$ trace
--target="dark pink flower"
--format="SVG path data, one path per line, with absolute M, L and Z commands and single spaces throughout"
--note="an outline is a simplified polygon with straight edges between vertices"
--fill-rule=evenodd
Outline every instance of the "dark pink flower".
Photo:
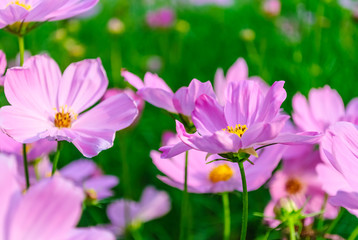
M 146 21 L 149 27 L 150 26 L 152 28 L 167 28 L 173 25 L 176 18 L 175 13 L 172 8 L 162 8 L 160 9 L 155 11 L 151 11 L 147 13 L 146 17 Z
M 6 66 L 7 66 L 7 62 L 5 53 L 1 50 L 0 51 L 0 85 L 3 85 L 4 83 L 4 79 L 3 75 L 5 74 Z

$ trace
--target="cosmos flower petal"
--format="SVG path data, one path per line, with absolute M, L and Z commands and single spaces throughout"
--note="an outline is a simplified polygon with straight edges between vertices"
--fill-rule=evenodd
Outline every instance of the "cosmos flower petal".
M 46 119 L 41 116 L 36 117 L 36 115 L 29 111 L 24 109 L 9 106 L 5 106 L 0 109 L 0 124 L 1 128 L 6 129 L 6 133 L 19 142 L 26 143 L 31 143 L 40 139 L 39 133 L 45 132 L 52 127 L 50 122 Z
M 150 88 L 157 89 L 161 89 L 169 93 L 173 93 L 173 92 L 163 79 L 158 76 L 157 74 L 152 74 L 154 73 L 147 72 L 144 77 L 144 83 L 145 87 Z
M 105 175 L 101 175 L 103 176 L 97 176 L 85 181 L 84 184 L 85 189 L 91 189 L 95 190 L 98 199 L 101 199 L 109 197 L 113 195 L 113 193 L 110 189 L 118 185 L 119 181 L 117 177 L 115 176 Z
M 144 87 L 144 83 L 143 82 L 139 77 L 132 73 L 124 69 L 121 73 L 122 77 L 130 84 L 138 90 Z
M 1 50 L 0 51 L 0 85 L 3 85 L 4 83 L 4 79 L 2 75 L 4 74 L 6 69 L 7 63 L 6 57 L 5 53 Z
M 20 20 L 20 19 L 24 19 L 28 14 L 29 11 L 24 8 L 20 6 L 15 4 L 12 4 L 6 7 L 7 8 L 0 9 L 0 28 L 6 27 L 6 26 L 14 23 Z
M 162 89 L 150 88 L 146 87 L 141 89 L 136 93 L 140 96 L 146 101 L 155 106 L 159 108 L 162 108 L 170 112 L 176 113 L 175 107 L 174 107 L 172 99 L 174 95 L 172 92 L 169 92 Z
M 227 82 L 225 78 L 223 69 L 219 68 L 216 72 L 214 78 L 214 87 L 215 93 L 220 104 L 224 105 L 224 104 L 226 100 L 226 92 Z
M 239 58 L 229 69 L 226 76 L 227 83 L 238 81 L 242 81 L 248 79 L 248 67 L 246 62 L 243 58 Z
M 31 9 L 29 10 L 27 15 L 24 20 L 26 22 L 42 22 L 46 21 L 51 20 L 48 16 L 50 14 L 54 12 L 66 3 L 69 0 L 58 0 L 54 1 L 50 0 L 43 0 L 41 1 L 36 1 L 32 1 L 33 4 L 30 4 Z M 18 21 L 22 21 L 22 18 L 18 18 Z
M 357 125 L 358 125 L 358 98 L 353 98 L 348 104 L 346 110 L 346 116 L 344 118 L 345 121 L 348 121 L 353 123 Z
M 192 148 L 182 142 L 178 142 L 178 143 L 171 145 L 162 146 L 162 147 L 158 150 L 162 152 L 161 158 L 170 158 L 186 151 Z
M 85 110 L 91 106 L 99 100 L 104 94 L 107 88 L 108 84 L 108 80 L 100 59 L 88 59 L 69 65 L 65 71 L 61 80 L 59 90 L 59 107 L 63 107 L 67 104 L 74 112 L 78 114 Z
M 338 191 L 336 195 L 330 198 L 329 201 L 332 205 L 346 207 L 344 208 L 358 209 L 358 192 L 352 192 Z
M 57 94 L 59 82 L 61 78 L 61 72 L 56 62 L 47 55 L 36 55 L 38 56 L 30 57 L 24 64 L 24 68 L 15 68 L 9 69 L 6 75 L 5 90 L 6 97 L 12 106 L 25 106 L 30 109 L 36 110 L 40 114 L 47 113 L 52 114 L 56 113 L 53 109 L 57 107 Z
M 76 130 L 79 129 L 88 129 L 98 131 L 102 129 L 116 131 L 120 130 L 127 127 L 131 125 L 135 119 L 138 113 L 138 110 L 133 100 L 126 94 L 122 93 L 107 99 L 103 101 L 93 108 L 79 116 L 72 126 L 72 129 Z
M 66 180 L 56 176 L 50 179 L 46 179 L 36 185 L 32 186 L 20 201 L 13 215 L 11 226 L 9 232 L 9 240 L 24 239 L 46 240 L 51 239 L 55 236 L 62 240 L 70 230 L 75 226 L 80 217 L 82 209 L 81 208 L 83 197 L 82 191 Z
M 73 17 L 77 15 L 79 15 L 86 12 L 92 8 L 97 4 L 99 0 L 64 0 L 62 4 L 58 6 L 55 10 L 45 17 L 51 21 L 54 21 L 61 20 Z
M 103 229 L 95 228 L 78 228 L 72 231 L 63 239 L 66 240 L 111 240 L 115 240 L 115 236 L 111 233 Z
M 66 179 L 70 179 L 77 183 L 82 181 L 89 177 L 95 173 L 97 169 L 96 165 L 92 160 L 86 159 L 81 159 L 74 161 L 62 168 L 60 171 L 61 176 L 65 177 Z
M 195 104 L 195 109 L 192 114 L 192 118 L 193 122 L 196 127 L 198 132 L 202 135 L 210 135 L 215 132 L 219 130 L 225 129 L 228 125 L 225 119 L 223 107 L 217 103 L 217 101 L 211 97 L 207 95 L 201 95 L 197 100 Z
M 178 90 L 174 95 L 173 99 L 173 103 L 177 111 L 178 112 L 187 116 L 191 116 L 192 113 L 194 109 L 196 100 L 202 95 L 204 94 L 209 96 L 215 98 L 215 94 L 212 86 L 210 82 L 208 81 L 204 83 L 196 79 L 193 79 L 189 85 L 188 87 L 183 87 Z

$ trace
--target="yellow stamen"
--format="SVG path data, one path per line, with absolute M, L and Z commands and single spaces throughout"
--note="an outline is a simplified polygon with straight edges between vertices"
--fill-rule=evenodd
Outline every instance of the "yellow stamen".
M 222 164 L 222 165 L 217 166 L 211 171 L 209 175 L 209 180 L 210 178 L 211 182 L 216 183 L 222 181 L 226 181 L 230 180 L 234 173 L 234 172 L 231 168 L 231 167 L 226 164 Z
M 228 126 L 227 128 L 223 129 L 223 131 L 228 131 L 226 132 L 232 133 L 237 135 L 241 138 L 247 129 L 247 126 L 245 125 L 236 124 L 234 129 L 232 126 Z
M 16 5 L 20 6 L 29 11 L 30 9 L 31 11 L 31 5 L 27 4 L 24 3 L 19 1 L 20 0 L 16 0 L 11 2 L 6 6 L 12 5 Z
M 97 197 L 97 192 L 93 189 L 86 189 L 85 191 L 86 197 L 87 199 L 92 200 L 97 200 L 98 196 Z
M 57 112 L 55 115 L 54 123 L 56 127 L 61 128 L 67 128 L 71 127 L 72 120 L 73 121 L 77 119 L 77 114 L 76 114 L 66 106 L 64 107 L 60 107 L 60 111 L 57 111 L 56 107 L 55 110 Z
M 285 189 L 287 193 L 293 195 L 298 193 L 302 190 L 303 186 L 301 182 L 296 178 L 291 178 L 289 179 L 288 179 L 285 185 Z

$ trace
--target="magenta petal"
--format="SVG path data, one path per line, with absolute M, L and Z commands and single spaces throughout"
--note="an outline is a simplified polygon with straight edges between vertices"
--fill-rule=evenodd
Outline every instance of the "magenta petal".
M 252 81 L 243 81 L 236 83 L 232 82 L 227 89 L 227 102 L 225 106 L 225 115 L 227 122 L 229 126 L 234 126 L 237 124 L 246 125 L 249 127 L 255 120 L 259 111 L 260 106 L 262 101 L 262 95 L 259 85 Z
M 194 109 L 196 100 L 202 95 L 204 94 L 209 96 L 213 98 L 215 98 L 215 94 L 211 84 L 209 81 L 204 83 L 203 83 L 196 79 L 193 79 L 189 85 L 188 87 L 183 87 L 178 90 L 174 95 L 173 99 L 173 103 L 177 111 L 178 112 L 187 116 L 191 116 L 192 113 Z
M 162 152 L 161 158 L 170 158 L 186 151 L 190 150 L 192 148 L 182 142 L 178 142 L 177 144 L 171 145 L 163 146 L 158 150 Z
M 144 87 L 144 83 L 143 82 L 139 77 L 132 73 L 126 70 L 122 70 L 121 74 L 124 79 L 130 83 L 128 84 L 130 84 L 138 90 Z
M 155 74 L 148 72 L 147 72 L 144 77 L 144 83 L 145 87 L 150 88 L 157 89 L 161 89 L 169 93 L 173 93 L 169 86 L 167 85 L 165 81 L 156 74 Z
M 28 59 L 24 64 L 24 68 L 15 68 L 9 69 L 6 75 L 5 90 L 6 97 L 12 106 L 25 107 L 34 110 L 43 115 L 46 111 L 49 115 L 55 114 L 54 108 L 57 108 L 57 97 L 58 87 L 61 77 L 61 72 L 56 62 L 47 55 L 38 55 Z
M 54 178 L 44 180 L 36 185 L 31 187 L 25 195 L 24 195 L 14 213 L 9 233 L 9 240 L 25 239 L 48 240 L 56 236 L 56 239 L 64 239 L 67 234 L 76 224 L 81 214 L 81 205 L 83 198 L 82 191 L 71 183 L 59 177 L 54 177 Z
M 348 192 L 338 191 L 336 195 L 330 198 L 329 201 L 332 205 L 345 207 L 346 208 L 358 209 L 358 193 L 356 192 Z
M 227 83 L 224 74 L 223 70 L 224 69 L 218 68 L 215 74 L 214 81 L 214 87 L 215 93 L 220 104 L 224 105 L 226 100 L 226 91 Z
M 38 116 L 38 118 L 36 118 L 37 113 L 29 112 L 27 110 L 9 106 L 5 106 L 0 109 L 0 127 L 9 135 L 19 142 L 26 143 L 31 143 L 40 139 L 39 133 L 45 132 L 52 127 L 50 122 L 42 116 Z
M 100 176 L 94 177 L 84 182 L 84 185 L 85 189 L 94 189 L 97 194 L 97 199 L 101 199 L 109 197 L 113 195 L 113 193 L 110 189 L 118 185 L 119 181 L 117 177 L 108 175 L 102 175 L 104 176 Z
M 219 130 L 225 129 L 227 127 L 227 123 L 225 119 L 223 107 L 213 98 L 207 95 L 201 95 L 197 100 L 195 104 L 195 109 L 192 114 L 192 118 L 193 122 L 196 127 L 198 132 L 202 135 L 210 135 L 215 132 Z
M 99 58 L 97 59 L 87 59 L 80 62 L 74 63 L 68 66 L 63 75 L 62 79 L 60 83 L 59 92 L 59 103 L 58 107 L 65 107 L 65 104 L 76 113 L 78 114 L 85 110 L 91 106 L 99 100 L 104 94 L 108 85 L 108 80 L 104 69 Z
M 216 153 L 237 152 L 242 146 L 240 138 L 235 134 L 231 134 L 221 130 L 216 132 L 209 136 L 201 136 L 198 134 L 190 134 L 186 133 L 185 127 L 178 121 L 175 122 L 177 123 L 176 127 L 179 138 L 187 145 L 197 150 L 206 152 L 211 153 Z
M 55 141 L 50 141 L 46 139 L 42 139 L 38 141 L 33 143 L 34 144 L 29 145 L 30 149 L 28 152 L 27 156 L 28 160 L 34 160 L 45 155 L 47 155 L 52 152 L 56 150 L 57 144 L 57 142 Z
M 353 98 L 348 104 L 346 110 L 346 116 L 344 118 L 345 121 L 348 121 L 353 123 L 357 125 L 358 123 L 358 98 Z
M 95 228 L 78 228 L 76 229 L 71 231 L 64 240 L 115 240 L 115 236 L 111 233 L 103 229 Z
M 6 57 L 5 53 L 1 50 L 0 51 L 0 76 L 4 74 L 6 69 L 7 64 Z

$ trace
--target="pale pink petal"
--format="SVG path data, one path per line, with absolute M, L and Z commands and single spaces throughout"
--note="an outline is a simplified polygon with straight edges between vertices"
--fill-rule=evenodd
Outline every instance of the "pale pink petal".
M 91 9 L 97 4 L 99 0 L 64 0 L 61 5 L 60 5 L 53 11 L 45 17 L 51 21 L 55 21 L 70 18 L 81 14 L 86 12 Z
M 103 229 L 95 228 L 78 228 L 76 229 L 71 231 L 64 239 L 65 240 L 114 240 L 116 239 L 114 235 L 111 233 Z
M 348 104 L 346 110 L 346 116 L 344 118 L 345 121 L 348 121 L 353 123 L 357 125 L 358 125 L 358 98 L 353 98 Z
M 242 81 L 248 79 L 248 67 L 245 60 L 243 58 L 239 58 L 229 69 L 226 76 L 227 81 L 228 85 L 230 82 L 235 82 Z
M 341 206 L 347 208 L 354 209 L 358 209 L 358 193 L 356 192 L 350 192 L 338 191 L 337 194 L 329 199 L 329 203 L 330 203 L 335 206 Z
M 5 53 L 1 50 L 0 51 L 0 76 L 2 76 L 5 72 L 7 64 L 6 57 Z
M 96 131 L 106 130 L 117 131 L 127 127 L 131 125 L 135 119 L 138 113 L 138 110 L 133 100 L 128 96 L 128 95 L 124 94 L 119 94 L 99 103 L 99 104 L 90 110 L 80 115 L 78 119 L 72 124 L 72 129 L 76 131 L 79 130 L 85 129 Z
M 190 150 L 192 148 L 182 142 L 178 142 L 177 144 L 163 146 L 158 150 L 162 152 L 161 158 L 170 158 L 186 151 Z
M 84 184 L 85 189 L 91 189 L 95 190 L 98 199 L 103 199 L 109 197 L 113 195 L 113 193 L 110 189 L 118 185 L 119 181 L 117 177 L 108 175 L 102 175 L 104 176 L 99 176 L 91 178 L 85 181 Z
M 97 168 L 96 164 L 92 161 L 88 159 L 81 159 L 74 161 L 64 167 L 60 170 L 60 174 L 67 179 L 73 180 L 76 183 L 81 183 L 87 178 L 94 174 L 97 169 Z
M 24 109 L 9 106 L 5 106 L 0 109 L 0 125 L 3 130 L 9 135 L 19 142 L 26 143 L 31 143 L 36 141 L 40 139 L 39 133 L 45 133 L 48 129 L 52 127 L 50 122 L 42 116 Z
M 50 14 L 55 11 L 66 3 L 67 0 L 58 0 L 54 1 L 50 0 L 43 0 L 41 1 L 32 1 L 33 4 L 30 4 L 31 8 L 24 20 L 26 22 L 42 22 L 50 20 L 48 16 Z
M 225 129 L 228 125 L 225 119 L 224 110 L 222 106 L 213 98 L 207 95 L 201 95 L 197 100 L 195 104 L 195 109 L 192 114 L 192 118 L 193 122 L 196 127 L 198 132 L 202 135 L 210 135 L 215 132 L 219 130 Z
M 9 69 L 6 75 L 5 90 L 6 97 L 12 106 L 26 107 L 30 109 L 38 112 L 38 114 L 42 114 L 46 113 L 50 115 L 55 115 L 54 107 L 55 109 L 57 106 L 57 97 L 58 85 L 61 78 L 61 72 L 56 62 L 47 55 L 38 55 L 28 59 L 24 64 L 24 68 L 15 68 Z
M 0 28 L 3 28 L 16 22 L 22 20 L 28 15 L 29 11 L 22 7 L 18 5 L 14 4 L 10 4 L 10 5 L 4 8 L 0 9 Z
M 302 94 L 298 93 L 293 97 L 292 101 L 293 107 L 293 111 L 292 115 L 294 122 L 301 130 L 306 131 L 317 131 L 321 132 L 324 130 L 322 124 L 318 122 L 317 121 L 314 117 L 312 112 L 311 111 L 309 104 L 305 97 Z
M 107 215 L 112 225 L 109 229 L 114 233 L 117 235 L 122 235 L 124 232 L 126 227 L 134 220 L 135 220 L 135 217 L 140 209 L 140 206 L 136 202 L 127 200 L 121 199 L 110 204 L 107 208 Z
M 137 94 L 143 98 L 146 101 L 155 106 L 159 108 L 162 108 L 170 112 L 176 113 L 177 112 L 174 106 L 173 102 L 173 98 L 174 94 L 171 92 L 166 91 L 162 89 L 144 87 L 143 89 L 138 90 Z
M 31 187 L 21 200 L 13 216 L 9 233 L 9 240 L 28 239 L 44 240 L 53 239 L 64 239 L 68 232 L 75 226 L 81 215 L 81 205 L 83 198 L 82 191 L 71 183 L 59 177 L 55 177 L 51 179 L 46 179 L 36 185 Z
M 159 191 L 152 187 L 147 187 L 144 191 L 141 198 L 139 205 L 140 205 L 140 209 L 136 218 L 138 220 L 145 222 L 161 217 L 169 212 L 171 205 L 169 197 L 167 193 L 163 191 Z
M 169 93 L 173 93 L 173 92 L 163 79 L 158 76 L 157 74 L 152 74 L 154 73 L 147 72 L 144 77 L 144 84 L 146 88 L 161 89 Z
M 108 85 L 108 80 L 104 69 L 99 58 L 97 59 L 87 59 L 80 62 L 74 63 L 68 66 L 63 75 L 59 88 L 59 103 L 58 107 L 65 107 L 66 105 L 76 113 L 78 114 L 85 110 L 91 106 L 99 100 L 104 94 Z
M 126 70 L 122 70 L 121 74 L 122 76 L 127 81 L 134 87 L 138 90 L 144 87 L 144 84 L 142 80 L 137 76 L 130 72 Z
M 211 84 L 209 81 L 204 83 L 203 83 L 196 79 L 193 79 L 189 85 L 188 87 L 183 87 L 178 90 L 174 95 L 173 99 L 173 103 L 178 113 L 179 113 L 183 114 L 187 116 L 191 116 L 195 106 L 195 102 L 200 96 L 204 94 L 213 98 L 215 98 L 215 94 Z
M 226 100 L 226 91 L 227 83 L 224 74 L 223 70 L 224 69 L 218 68 L 215 74 L 214 81 L 214 87 L 215 93 L 220 104 L 224 105 Z

